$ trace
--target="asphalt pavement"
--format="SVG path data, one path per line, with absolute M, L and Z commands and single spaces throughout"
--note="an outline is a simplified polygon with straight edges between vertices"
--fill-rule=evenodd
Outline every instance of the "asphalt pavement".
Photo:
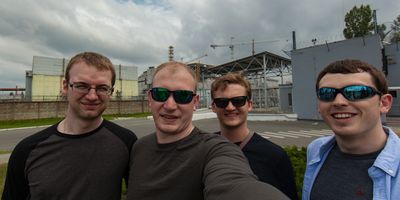
M 251 113 L 249 117 L 248 125 L 251 130 L 256 132 L 275 143 L 283 147 L 288 146 L 306 147 L 311 141 L 319 137 L 332 134 L 328 126 L 323 121 L 303 120 L 297 120 L 291 115 L 273 115 L 269 114 Z M 49 126 L 42 126 L 40 127 L 34 127 L 11 129 L 0 129 L 0 150 L 11 151 L 20 140 Z M 155 131 L 154 123 L 151 117 L 147 118 L 131 118 L 117 119 L 112 121 L 118 124 L 133 131 L 139 138 L 151 133 Z M 196 126 L 203 130 L 210 132 L 214 132 L 219 130 L 219 125 L 215 115 L 209 110 L 199 110 L 194 114 L 193 122 Z M 391 126 L 397 133 L 400 133 L 400 118 L 387 118 L 387 125 Z M 0 154 L 0 163 L 8 162 L 9 154 Z

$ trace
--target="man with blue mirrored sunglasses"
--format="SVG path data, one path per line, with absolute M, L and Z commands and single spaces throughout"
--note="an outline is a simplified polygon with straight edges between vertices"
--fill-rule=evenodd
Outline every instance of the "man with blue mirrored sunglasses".
M 391 107 L 393 99 L 388 92 L 388 85 L 384 74 L 371 65 L 360 60 L 340 60 L 330 64 L 319 73 L 316 83 L 316 89 L 319 113 L 332 130 L 334 135 L 320 138 L 309 144 L 307 152 L 307 166 L 304 178 L 303 189 L 303 200 L 324 199 L 324 200 L 337 199 L 345 200 L 350 199 L 398 199 L 400 195 L 400 139 L 390 128 L 382 125 L 381 116 L 387 113 Z

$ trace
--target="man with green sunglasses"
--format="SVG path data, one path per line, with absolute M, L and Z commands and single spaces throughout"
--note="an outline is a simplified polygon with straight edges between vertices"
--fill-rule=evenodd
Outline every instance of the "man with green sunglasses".
M 243 154 L 239 148 L 220 136 L 202 131 L 192 124 L 192 116 L 199 102 L 199 97 L 196 93 L 197 82 L 193 71 L 186 64 L 172 61 L 159 65 L 154 74 L 152 87 L 148 94 L 148 101 L 154 120 L 156 132 L 139 139 L 132 150 L 129 182 L 127 200 L 151 200 L 156 199 L 191 200 L 216 199 L 214 200 L 267 199 L 275 200 L 288 199 L 280 191 L 270 185 L 258 181 L 252 172 Z
M 337 199 L 345 200 L 349 199 L 377 199 L 392 200 L 400 198 L 400 139 L 390 128 L 382 125 L 381 115 L 387 113 L 391 107 L 393 98 L 388 92 L 388 85 L 384 74 L 371 65 L 360 60 L 340 60 L 330 64 L 318 74 L 316 85 L 316 95 L 318 99 L 318 110 L 323 119 L 332 130 L 334 135 L 320 138 L 309 144 L 307 152 L 307 167 L 304 178 L 303 189 L 303 200 L 322 199 L 326 200 Z

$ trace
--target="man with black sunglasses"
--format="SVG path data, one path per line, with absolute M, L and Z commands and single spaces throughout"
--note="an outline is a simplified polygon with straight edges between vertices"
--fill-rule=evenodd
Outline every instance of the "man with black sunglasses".
M 399 199 L 400 195 L 400 139 L 390 128 L 382 125 L 381 116 L 387 113 L 391 107 L 393 98 L 388 92 L 388 85 L 383 73 L 371 65 L 359 60 L 339 60 L 330 64 L 319 73 L 316 83 L 316 89 L 319 113 L 332 130 L 334 135 L 320 138 L 309 144 L 307 152 L 307 167 L 304 178 L 303 191 L 303 200 L 313 200 L 322 199 L 326 200 L 337 199 L 345 200 L 364 199 L 375 199 L 390 200 Z
M 252 109 L 253 103 L 251 99 L 251 84 L 240 73 L 229 73 L 215 79 L 211 86 L 212 109 L 217 115 L 220 126 L 220 131 L 216 133 L 221 135 L 240 147 L 248 160 L 251 168 L 260 181 L 268 183 L 272 185 L 287 195 L 291 199 L 298 199 L 293 169 L 290 159 L 284 150 L 279 146 L 264 138 L 256 132 L 250 130 L 247 125 L 247 118 L 248 114 Z
M 127 180 L 128 176 L 130 153 L 132 147 L 137 138 L 134 133 L 102 118 L 102 114 L 111 98 L 115 81 L 115 70 L 110 60 L 103 55 L 93 52 L 83 52 L 74 56 L 67 65 L 62 90 L 68 101 L 68 105 L 65 118 L 58 123 L 45 129 L 22 140 L 14 149 L 9 160 L 7 174 L 2 199 L 7 200 L 38 199 L 85 199 L 108 200 L 120 200 L 122 180 Z
M 132 156 L 127 200 L 152 200 L 156 199 L 191 200 L 201 200 L 205 199 L 214 200 L 269 199 L 273 200 L 288 199 L 275 188 L 256 179 L 240 149 L 225 139 L 217 135 L 203 132 L 192 124 L 192 116 L 199 102 L 199 97 L 196 93 L 197 82 L 193 71 L 186 65 L 179 62 L 171 61 L 158 66 L 153 76 L 152 88 L 148 93 L 148 101 L 153 117 L 156 129 L 155 133 L 143 137 L 136 142 L 131 154 Z

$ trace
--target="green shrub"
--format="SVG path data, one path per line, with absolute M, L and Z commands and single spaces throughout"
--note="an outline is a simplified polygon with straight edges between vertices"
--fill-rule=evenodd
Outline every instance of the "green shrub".
M 306 149 L 307 148 L 303 147 L 300 148 L 296 146 L 292 146 L 290 147 L 286 147 L 284 148 L 288 155 L 292 163 L 295 175 L 295 179 L 297 188 L 297 192 L 300 200 L 301 199 L 303 182 L 304 175 L 306 167 Z

